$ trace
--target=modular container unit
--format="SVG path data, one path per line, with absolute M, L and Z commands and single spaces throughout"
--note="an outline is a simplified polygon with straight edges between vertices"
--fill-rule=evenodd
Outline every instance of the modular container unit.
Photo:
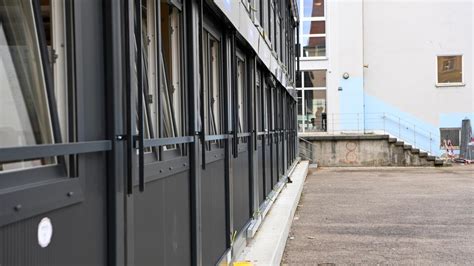
M 211 265 L 229 261 L 236 241 L 245 238 L 247 228 L 264 206 L 268 195 L 279 181 L 284 180 L 297 157 L 296 106 L 294 91 L 296 6 L 293 1 L 257 0 L 253 1 L 109 0 L 0 0 L 0 265 Z

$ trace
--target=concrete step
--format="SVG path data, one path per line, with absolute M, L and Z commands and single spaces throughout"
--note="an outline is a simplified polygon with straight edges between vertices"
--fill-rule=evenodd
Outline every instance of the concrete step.
M 439 159 L 435 159 L 434 161 L 434 165 L 437 166 L 443 166 L 444 164 L 444 160 Z
M 426 157 L 427 161 L 435 161 L 436 159 L 436 157 L 431 155 L 429 155 Z
M 397 138 L 389 138 L 388 141 L 390 143 L 396 143 L 397 142 Z
M 412 149 L 412 146 L 408 144 L 404 144 L 403 147 L 405 150 L 409 150 Z
M 420 152 L 421 151 L 417 148 L 412 148 L 411 150 L 412 154 L 419 154 Z
M 420 150 L 419 155 L 420 156 L 418 157 L 423 158 L 428 156 L 428 153 L 426 152 L 421 152 Z
M 404 144 L 404 142 L 402 141 L 396 141 L 395 145 L 398 146 L 403 146 Z

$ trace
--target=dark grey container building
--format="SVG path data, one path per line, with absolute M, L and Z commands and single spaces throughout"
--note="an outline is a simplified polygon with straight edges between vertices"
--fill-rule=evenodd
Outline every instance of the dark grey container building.
M 247 228 L 266 204 L 267 198 L 277 183 L 284 181 L 297 158 L 296 105 L 294 92 L 297 8 L 293 0 L 223 0 L 219 1 L 189 0 L 0 0 L 0 265 L 211 265 L 229 262 L 234 244 L 246 236 Z

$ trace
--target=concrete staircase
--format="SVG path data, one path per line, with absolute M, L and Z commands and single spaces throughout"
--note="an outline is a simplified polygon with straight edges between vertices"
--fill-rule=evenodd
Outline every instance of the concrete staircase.
M 364 166 L 422 166 L 431 167 L 446 166 L 445 161 L 398 139 L 385 134 L 334 134 L 327 133 L 323 134 L 319 134 L 300 136 L 299 155 L 303 158 L 324 167 Z
M 421 151 L 417 148 L 412 147 L 412 145 L 407 144 L 403 141 L 399 140 L 396 138 L 389 137 L 388 140 L 390 152 L 389 151 L 390 160 L 394 166 L 444 166 L 445 164 L 444 160 L 432 155 L 429 155 L 427 152 Z

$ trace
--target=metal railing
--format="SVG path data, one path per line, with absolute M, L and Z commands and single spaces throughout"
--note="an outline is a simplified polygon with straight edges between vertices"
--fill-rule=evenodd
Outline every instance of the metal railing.
M 309 160 L 311 164 L 312 163 L 316 162 L 315 154 L 313 146 L 314 144 L 311 142 L 301 137 L 299 137 L 299 156 L 304 160 Z
M 335 134 L 361 133 L 366 134 L 387 134 L 411 145 L 415 148 L 431 153 L 436 153 L 439 151 L 440 135 L 426 129 L 422 126 L 395 115 L 385 112 L 381 113 L 331 113 L 327 114 L 327 118 L 324 122 L 321 117 L 316 117 L 311 119 L 299 120 L 299 124 L 300 136 L 304 136 L 313 132 L 327 132 Z M 304 127 L 304 133 L 300 133 Z M 321 129 L 326 128 L 326 130 Z

